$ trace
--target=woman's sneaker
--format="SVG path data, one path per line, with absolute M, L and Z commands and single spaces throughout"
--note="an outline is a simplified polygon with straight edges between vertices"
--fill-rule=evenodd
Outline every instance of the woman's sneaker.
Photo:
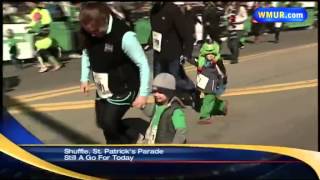
M 42 73 L 47 71 L 48 69 L 48 67 L 44 66 L 40 67 L 40 68 L 38 72 Z
M 56 71 L 62 68 L 63 65 L 59 65 L 55 67 L 50 71 Z

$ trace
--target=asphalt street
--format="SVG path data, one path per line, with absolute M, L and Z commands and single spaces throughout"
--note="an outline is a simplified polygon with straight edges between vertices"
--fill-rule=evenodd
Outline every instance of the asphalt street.
M 317 101 L 318 95 L 318 41 L 317 29 L 282 32 L 279 45 L 272 43 L 273 35 L 263 35 L 264 42 L 257 44 L 247 44 L 245 49 L 241 50 L 240 64 L 229 64 L 228 60 L 225 61 L 229 82 L 227 91 L 222 98 L 229 101 L 229 112 L 227 116 L 220 116 L 214 117 L 214 123 L 210 125 L 197 125 L 198 114 L 188 106 L 185 110 L 188 123 L 188 143 L 215 144 L 244 144 L 282 146 L 314 150 L 318 150 L 318 105 Z M 94 91 L 93 87 L 87 97 L 79 91 L 80 59 L 64 60 L 65 67 L 57 72 L 39 73 L 32 63 L 27 63 L 22 71 L 18 72 L 8 65 L 3 66 L 4 77 L 18 75 L 21 81 L 19 85 L 5 94 L 4 104 L 9 106 L 9 112 L 23 125 L 31 132 L 45 143 L 52 144 L 64 144 L 105 143 L 102 131 L 96 127 L 93 107 Z M 137 117 L 149 120 L 140 110 L 132 109 L 126 114 L 127 118 Z M 187 64 L 185 69 L 191 79 L 195 79 L 195 68 Z M 147 52 L 148 58 L 152 67 L 151 52 Z M 223 54 L 229 53 L 224 43 Z M 14 102 L 19 102 L 21 107 L 13 106 Z M 193 55 L 197 54 L 198 49 L 196 47 Z

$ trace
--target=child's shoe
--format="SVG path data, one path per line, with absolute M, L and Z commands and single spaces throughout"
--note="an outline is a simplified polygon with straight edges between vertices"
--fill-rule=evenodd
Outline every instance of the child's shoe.
M 226 116 L 228 112 L 228 104 L 229 104 L 227 100 L 225 100 L 225 105 L 224 110 L 222 115 Z
M 212 120 L 210 116 L 209 118 L 205 118 L 201 119 L 201 117 L 198 121 L 198 124 L 201 125 L 205 125 L 212 124 Z

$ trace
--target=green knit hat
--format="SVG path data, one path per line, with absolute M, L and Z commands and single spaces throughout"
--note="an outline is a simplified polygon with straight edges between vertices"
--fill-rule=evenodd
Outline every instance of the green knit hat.
M 207 42 L 203 44 L 200 50 L 200 53 L 198 59 L 198 67 L 200 67 L 200 68 L 204 65 L 206 60 L 205 61 L 205 56 L 209 54 L 212 54 L 216 56 L 216 60 L 219 60 L 221 57 L 220 52 L 220 48 L 219 44 L 215 42 L 209 43 L 208 44 Z
M 220 49 L 219 44 L 215 42 L 211 43 L 204 43 L 200 50 L 200 55 L 202 56 L 206 56 L 208 54 L 212 54 L 216 56 L 219 56 L 220 58 L 220 52 L 219 54 Z

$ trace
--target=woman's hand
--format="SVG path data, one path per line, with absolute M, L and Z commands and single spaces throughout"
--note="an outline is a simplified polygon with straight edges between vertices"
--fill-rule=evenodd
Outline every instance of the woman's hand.
M 81 92 L 85 93 L 85 95 L 88 95 L 89 89 L 89 83 L 87 82 L 81 82 L 80 88 Z
M 140 96 L 136 97 L 136 98 L 132 105 L 133 107 L 143 109 L 145 106 L 147 102 L 147 96 Z

